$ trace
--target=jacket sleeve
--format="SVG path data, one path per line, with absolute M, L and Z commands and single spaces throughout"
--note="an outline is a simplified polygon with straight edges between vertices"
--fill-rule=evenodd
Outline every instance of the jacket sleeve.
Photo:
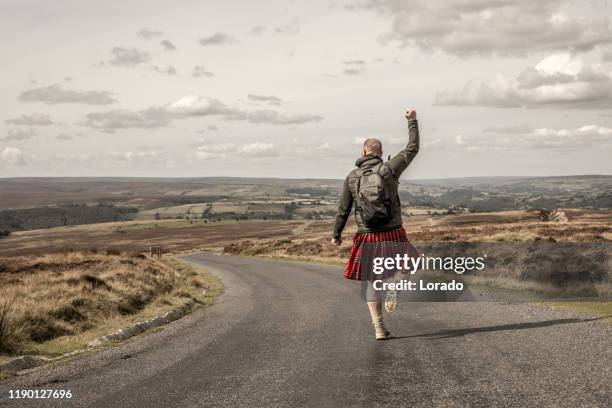
M 340 203 L 338 207 L 337 212 L 333 234 L 333 238 L 340 238 L 351 211 L 353 203 L 353 198 L 350 189 L 348 176 L 345 180 L 341 197 Z
M 416 119 L 408 119 L 409 139 L 405 148 L 400 152 L 389 160 L 388 165 L 393 172 L 394 176 L 398 180 L 402 174 L 417 154 L 419 150 L 419 134 L 418 123 Z

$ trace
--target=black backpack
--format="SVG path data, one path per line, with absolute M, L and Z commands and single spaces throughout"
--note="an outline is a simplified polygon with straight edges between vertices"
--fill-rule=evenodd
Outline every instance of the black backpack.
M 357 177 L 355 189 L 356 193 L 356 208 L 360 213 L 364 225 L 369 228 L 374 228 L 382 226 L 390 221 L 392 214 L 390 197 L 383 178 L 380 173 L 383 163 L 381 163 L 373 167 L 365 170 L 357 169 Z

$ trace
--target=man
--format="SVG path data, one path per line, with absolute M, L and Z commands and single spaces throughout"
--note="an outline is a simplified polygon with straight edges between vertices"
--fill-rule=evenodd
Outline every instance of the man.
M 357 167 L 346 177 L 333 231 L 332 243 L 339 246 L 342 241 L 341 235 L 352 209 L 355 203 L 355 218 L 358 230 L 353 239 L 352 251 L 344 273 L 344 278 L 360 281 L 364 284 L 367 301 L 375 331 L 376 340 L 388 339 L 390 335 L 382 323 L 382 297 L 380 292 L 373 289 L 373 281 L 381 277 L 372 273 L 372 259 L 379 256 L 386 257 L 407 253 L 411 256 L 419 256 L 416 250 L 408 241 L 402 222 L 401 205 L 398 193 L 399 178 L 419 151 L 419 133 L 415 110 L 409 110 L 404 113 L 408 123 L 409 139 L 405 148 L 387 162 L 382 160 L 383 151 L 381 141 L 375 138 L 369 138 L 364 142 L 360 158 L 356 162 Z M 397 304 L 397 297 L 387 298 L 387 311 L 393 311 Z

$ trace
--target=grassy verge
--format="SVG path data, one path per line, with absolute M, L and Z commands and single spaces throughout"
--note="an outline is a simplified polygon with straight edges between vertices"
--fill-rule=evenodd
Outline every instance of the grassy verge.
M 161 314 L 188 303 L 194 303 L 195 307 L 210 304 L 222 290 L 222 283 L 203 268 L 170 258 L 160 261 L 136 255 L 123 254 L 65 253 L 25 259 L 12 258 L 1 260 L 0 267 L 5 269 L 0 276 L 0 298 L 10 300 L 0 304 L 9 305 L 8 310 L 4 309 L 4 323 L 0 325 L 0 362 L 22 354 L 31 354 L 52 357 L 86 347 L 87 343 L 95 338 Z
M 556 309 L 561 309 L 573 311 L 593 316 L 606 318 L 608 322 L 612 323 L 612 302 L 548 302 L 546 304 Z

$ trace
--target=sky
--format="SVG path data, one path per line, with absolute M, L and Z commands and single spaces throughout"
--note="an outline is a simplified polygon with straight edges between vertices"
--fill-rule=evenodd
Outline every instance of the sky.
M 612 1 L 484 0 L 429 1 L 425 0 L 195 1 L 93 1 L 1 0 L 0 21 L 2 75 L 0 79 L 0 177 L 31 176 L 130 176 L 195 177 L 218 176 L 313 178 L 343 178 L 353 167 L 365 137 L 379 137 L 386 156 L 400 151 L 408 139 L 404 110 L 416 109 L 421 133 L 421 151 L 406 174 L 413 179 L 479 176 L 537 176 L 612 173 Z

